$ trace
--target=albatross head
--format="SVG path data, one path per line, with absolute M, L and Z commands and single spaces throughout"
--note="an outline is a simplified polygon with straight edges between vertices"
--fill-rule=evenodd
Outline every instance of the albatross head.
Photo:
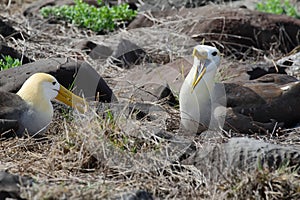
M 193 68 L 196 68 L 194 78 L 192 84 L 192 89 L 194 89 L 206 73 L 215 72 L 220 63 L 220 53 L 218 49 L 214 47 L 206 45 L 198 45 L 194 48 L 193 53 L 194 61 Z
M 47 110 L 50 104 L 52 110 L 51 100 L 55 99 L 65 104 L 74 108 L 77 108 L 80 112 L 84 113 L 85 102 L 82 98 L 74 94 L 58 83 L 58 81 L 52 76 L 48 74 L 44 73 L 36 73 L 27 79 L 17 94 L 28 103 L 35 107 L 40 107 L 40 110 Z

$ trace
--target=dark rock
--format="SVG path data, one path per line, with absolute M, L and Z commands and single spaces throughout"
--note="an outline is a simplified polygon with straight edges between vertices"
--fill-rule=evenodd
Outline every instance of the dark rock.
M 247 71 L 247 75 L 248 73 L 250 77 L 249 79 L 251 80 L 259 78 L 267 74 L 272 74 L 270 73 L 277 74 L 286 74 L 286 67 L 275 66 L 277 67 L 275 68 L 274 66 L 270 66 L 267 68 L 262 67 L 258 66 L 259 67 L 256 67 L 249 71 Z
M 128 73 L 128 74 L 125 78 L 126 82 L 119 82 L 117 86 L 120 88 L 127 88 L 132 85 L 132 90 L 124 94 L 126 98 L 133 99 L 139 102 L 147 101 L 152 102 L 163 100 L 167 103 L 171 105 L 178 104 L 176 100 L 175 95 L 179 93 L 180 88 L 183 81 L 183 75 L 181 75 L 181 67 L 183 67 L 183 70 L 186 74 L 191 67 L 184 67 L 192 64 L 186 59 L 183 58 L 163 66 L 155 67 L 149 65 L 146 69 L 134 69 L 132 73 Z
M 250 104 L 254 102 L 258 103 L 256 104 L 261 104 L 265 103 L 265 100 L 249 88 L 245 87 L 241 87 L 241 85 L 240 84 L 232 83 L 226 83 L 225 85 L 224 83 L 225 89 L 227 102 L 227 106 L 229 107 L 233 107 L 245 105 Z M 217 83 L 216 88 L 218 85 Z
M 87 53 L 92 59 L 106 59 L 110 57 L 111 61 L 118 66 L 124 68 L 129 68 L 133 65 L 137 65 L 141 64 L 142 61 L 146 61 L 147 60 L 147 56 L 145 51 L 140 47 L 128 40 L 122 39 L 118 40 L 120 41 L 113 42 L 109 42 L 102 44 L 98 44 L 92 41 L 86 40 L 81 41 L 73 45 L 74 48 L 80 49 Z
M 224 173 L 234 170 L 250 171 L 257 170 L 259 167 L 266 168 L 272 171 L 277 169 L 282 166 L 295 167 L 295 169 L 300 166 L 300 153 L 299 148 L 291 146 L 284 146 L 276 144 L 271 144 L 269 143 L 247 138 L 232 138 L 227 143 L 217 144 L 214 143 L 204 144 L 194 154 L 181 163 L 186 164 L 193 165 L 202 171 L 208 179 L 216 180 L 226 174 Z
M 84 40 L 76 44 L 75 47 L 76 48 L 80 49 L 87 53 L 91 58 L 95 60 L 98 59 L 106 59 L 110 56 L 112 55 L 113 51 L 110 47 L 103 45 L 97 44 L 92 41 L 88 41 Z
M 293 84 L 289 85 L 290 87 L 288 90 L 281 94 L 278 98 L 274 98 L 272 101 L 267 103 L 260 106 L 245 108 L 243 114 L 246 115 L 252 116 L 254 120 L 262 122 L 270 121 L 268 120 L 273 119 L 279 122 L 284 122 L 285 127 L 292 127 L 299 123 L 300 119 L 300 110 L 298 104 L 300 97 L 300 85 L 297 81 Z
M 193 140 L 195 139 L 195 133 L 189 133 L 180 131 L 176 132 L 179 134 L 175 134 L 172 132 L 167 131 L 164 129 L 152 129 L 154 128 L 149 126 L 149 129 L 153 130 L 155 135 L 151 136 L 151 140 L 152 140 L 156 143 L 164 142 L 167 145 L 163 146 L 166 148 L 165 151 L 161 152 L 161 156 L 163 156 L 163 159 L 166 159 L 172 163 L 176 163 L 176 162 L 184 160 L 192 155 L 197 150 L 195 144 Z
M 225 128 L 227 131 L 230 127 L 234 130 L 238 130 L 245 133 L 250 131 L 255 132 L 255 130 L 267 130 L 271 131 L 276 130 L 276 127 L 282 127 L 289 128 L 293 127 L 299 123 L 300 118 L 298 106 L 300 87 L 298 80 L 294 77 L 283 74 L 267 74 L 267 75 L 251 81 L 233 83 L 224 83 L 227 102 L 227 106 L 231 110 L 227 110 L 227 114 Z
M 159 21 L 165 21 L 166 19 L 170 22 L 177 21 L 176 26 L 181 28 L 181 32 L 192 37 L 199 42 L 204 41 L 217 41 L 225 47 L 224 52 L 229 47 L 231 56 L 233 52 L 239 58 L 243 58 L 245 52 L 250 56 L 250 51 L 253 53 L 260 53 L 252 48 L 261 49 L 259 50 L 267 51 L 271 49 L 275 49 L 287 54 L 294 48 L 299 45 L 298 34 L 300 27 L 300 20 L 284 15 L 277 15 L 242 9 L 220 6 L 205 6 L 193 9 L 169 10 L 161 12 L 151 12 L 151 16 Z M 134 28 L 151 26 L 155 23 L 144 15 L 139 15 L 129 26 L 128 28 Z M 172 29 L 173 23 L 162 23 L 159 27 Z M 181 19 L 191 19 L 188 24 L 187 22 Z M 182 23 L 178 24 L 179 19 Z M 281 34 L 283 30 L 285 34 Z M 194 20 L 196 22 L 190 22 Z
M 7 138 L 16 136 L 16 131 L 18 130 L 19 126 L 19 124 L 17 120 L 4 119 L 0 119 L 0 131 L 1 135 L 0 138 Z
M 0 199 L 2 199 L 11 198 L 20 200 L 24 198 L 21 198 L 20 195 L 20 186 L 24 186 L 27 187 L 32 185 L 33 181 L 33 179 L 29 177 L 23 177 L 18 175 L 14 175 L 9 173 L 5 171 L 1 171 L 0 174 Z
M 12 37 L 16 39 L 23 39 L 23 38 L 19 31 L 18 31 L 11 25 L 12 23 L 10 20 L 6 19 L 5 18 L 0 16 L 0 35 L 2 35 L 4 37 Z
M 236 83 L 247 82 L 250 80 L 254 80 L 264 76 L 268 74 L 281 74 L 286 75 L 286 67 L 282 67 L 278 66 L 274 67 L 274 65 L 269 63 L 263 62 L 259 62 L 255 63 L 246 61 L 247 62 L 233 62 L 229 60 L 223 59 L 220 66 L 226 66 L 225 70 L 222 69 L 222 67 L 219 68 L 220 74 L 220 79 L 224 81 L 222 82 L 229 83 Z
M 116 49 L 114 50 L 112 55 L 113 59 L 112 59 L 115 64 L 120 67 L 127 68 L 128 68 L 133 65 L 137 65 L 139 64 L 146 59 L 146 52 L 140 47 L 128 40 L 122 39 L 121 39 Z
M 177 103 L 175 98 L 173 94 L 168 85 L 162 85 L 154 83 L 146 83 L 134 90 L 133 95 L 132 93 L 131 97 L 134 101 L 141 102 L 149 102 L 164 101 L 164 102 L 169 104 L 170 105 L 174 105 Z
M 240 109 L 244 109 L 241 107 L 233 108 L 231 107 L 227 107 L 226 111 L 226 115 L 225 122 L 223 128 L 223 129 L 227 131 L 231 131 L 236 133 L 247 134 L 258 134 L 262 135 L 269 134 L 274 131 L 280 128 L 284 127 L 284 123 L 280 121 L 276 121 L 275 119 L 271 119 L 271 118 L 265 121 L 260 121 L 257 119 L 255 119 L 251 116 L 240 112 Z M 262 115 L 265 115 L 264 111 L 262 109 Z
M 2 56 L 11 56 L 12 58 L 19 59 L 22 63 L 23 64 L 30 63 L 28 62 L 33 62 L 33 60 L 29 58 L 24 55 L 21 54 L 14 49 L 4 44 L 1 44 L 0 42 L 0 59 L 2 59 Z
M 102 102 L 113 102 L 117 101 L 117 99 L 103 78 L 99 75 L 95 69 L 91 67 L 88 63 L 84 62 L 80 63 L 80 67 L 77 72 L 76 77 L 73 83 L 74 83 L 74 89 L 75 93 L 83 93 L 84 97 L 91 100 L 96 100 Z
M 107 55 L 110 55 L 111 51 L 116 51 L 119 44 L 122 39 L 126 39 L 135 44 L 140 48 L 146 51 L 146 57 L 141 60 L 152 64 L 165 64 L 170 62 L 171 58 L 173 62 L 174 55 L 180 55 L 182 56 L 191 55 L 193 47 L 199 44 L 194 40 L 188 36 L 178 34 L 177 35 L 175 31 L 171 33 L 168 31 L 154 29 L 150 27 L 151 28 L 146 28 L 132 29 L 126 32 L 122 31 L 112 35 L 110 37 L 99 35 L 94 39 L 86 39 L 76 40 L 71 43 L 71 48 L 80 49 L 89 54 L 94 51 L 96 56 L 97 54 L 98 45 L 100 54 L 99 59 L 105 59 Z M 166 45 L 166 40 L 177 45 L 172 46 Z M 97 56 L 94 57 L 97 59 Z
M 3 127 L 3 123 L 4 124 L 8 126 L 11 126 L 7 128 L 10 129 L 13 127 L 14 127 L 18 126 L 18 122 L 15 120 L 4 119 L 0 119 L 0 133 L 2 133 L 5 129 L 6 131 L 6 127 Z
M 142 190 L 136 190 L 138 191 L 131 192 L 127 192 L 124 194 L 123 194 L 118 198 L 116 199 L 129 200 L 152 200 L 154 199 L 150 193 L 146 191 Z
M 75 90 L 74 92 L 78 94 L 83 93 L 86 98 L 90 99 L 94 99 L 98 96 L 97 100 L 104 102 L 110 102 L 116 100 L 116 98 L 109 87 L 101 76 L 88 64 L 80 61 L 76 62 L 71 60 L 60 58 L 53 58 L 49 59 L 44 59 L 18 67 L 5 70 L 0 72 L 0 90 L 10 92 L 17 92 L 22 85 L 28 77 L 37 72 L 41 72 L 48 73 L 52 75 L 57 78 L 60 83 L 67 88 L 74 86 Z

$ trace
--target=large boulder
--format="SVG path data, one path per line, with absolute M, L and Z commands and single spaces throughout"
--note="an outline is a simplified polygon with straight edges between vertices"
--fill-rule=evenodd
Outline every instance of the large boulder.
M 227 52 L 231 54 L 233 53 L 242 58 L 252 52 L 260 53 L 260 50 L 266 50 L 275 49 L 285 53 L 289 52 L 299 44 L 299 38 L 300 20 L 284 15 L 278 15 L 260 12 L 242 8 L 235 8 L 223 6 L 205 6 L 200 8 L 160 11 L 157 11 L 139 15 L 129 26 L 129 28 L 149 27 L 150 26 L 157 25 L 161 28 L 167 28 L 171 30 L 175 29 L 182 33 L 192 37 L 200 43 L 204 38 L 206 42 L 215 42 L 226 50 L 231 49 Z
M 295 146 L 285 146 L 277 144 L 273 144 L 248 138 L 232 138 L 226 143 L 219 144 L 213 143 L 204 144 L 195 151 L 194 154 L 181 163 L 186 164 L 193 165 L 199 169 L 209 178 L 216 180 L 225 174 L 225 172 L 229 172 L 233 170 L 253 171 L 262 168 L 266 168 L 271 171 L 275 170 L 284 165 L 296 168 L 300 166 L 300 150 Z
M 17 92 L 20 88 L 27 78 L 35 73 L 40 72 L 48 73 L 52 75 L 57 78 L 60 83 L 67 88 L 75 88 L 74 92 L 80 95 L 83 93 L 84 97 L 94 100 L 97 96 L 97 100 L 104 102 L 110 102 L 116 100 L 116 99 L 112 91 L 101 76 L 88 64 L 84 62 L 80 61 L 74 61 L 69 59 L 59 58 L 51 58 L 47 59 L 42 59 L 38 61 L 26 64 L 19 67 L 8 69 L 9 70 L 0 71 L 0 90 L 10 92 Z
M 2 35 L 4 37 L 12 37 L 16 39 L 22 39 L 25 33 L 22 33 L 22 34 L 17 30 L 13 27 L 13 23 L 12 21 L 5 18 L 1 16 L 0 17 L 0 35 Z
M 14 175 L 9 173 L 5 171 L 0 171 L 0 199 L 12 198 L 15 199 L 24 199 L 20 197 L 20 186 L 27 187 L 32 185 L 33 181 L 33 179 L 29 177 L 23 177 L 18 175 Z
M 10 47 L 5 44 L 0 42 L 0 59 L 3 59 L 3 57 L 8 56 L 12 57 L 13 58 L 17 59 L 23 63 L 24 64 L 31 62 L 33 62 L 33 60 L 29 58 L 25 55 L 23 55 L 13 48 Z M 1 27 L 1 23 L 0 25 Z

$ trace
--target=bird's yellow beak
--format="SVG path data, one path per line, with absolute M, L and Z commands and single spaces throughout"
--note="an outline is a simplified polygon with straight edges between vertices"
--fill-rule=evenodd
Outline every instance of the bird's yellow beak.
M 55 99 L 66 104 L 67 105 L 73 108 L 76 108 L 79 112 L 84 113 L 86 110 L 86 103 L 84 99 L 74 94 L 61 85 L 60 86 L 60 90 L 59 88 L 58 94 Z
M 197 66 L 197 68 L 192 85 L 192 90 L 193 90 L 202 78 L 204 75 L 206 71 L 206 69 L 205 62 L 201 62 L 206 59 L 207 59 L 208 55 L 207 56 L 207 51 L 203 50 L 199 51 L 195 48 L 193 51 L 193 57 L 195 57 L 200 60 L 200 66 Z

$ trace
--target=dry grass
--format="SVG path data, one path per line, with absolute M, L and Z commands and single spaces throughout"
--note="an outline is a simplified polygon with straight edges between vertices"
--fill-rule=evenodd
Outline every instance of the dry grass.
M 155 136 L 150 127 L 147 127 L 149 132 L 143 131 L 147 128 L 136 122 L 130 120 L 123 123 L 120 116 L 117 122 L 111 119 L 103 119 L 97 115 L 91 113 L 91 116 L 76 116 L 76 120 L 68 122 L 65 119 L 59 120 L 53 125 L 47 135 L 48 139 L 40 141 L 36 141 L 33 139 L 13 139 L 2 144 L 4 149 L 10 149 L 1 155 L 2 160 L 12 166 L 10 171 L 20 174 L 26 174 L 31 176 L 39 183 L 30 188 L 24 189 L 23 195 L 28 198 L 50 198 L 59 199 L 64 197 L 73 199 L 90 198 L 96 199 L 103 198 L 110 198 L 118 194 L 128 191 L 134 191 L 140 189 L 151 192 L 155 196 L 160 197 L 181 198 L 184 192 L 190 193 L 196 187 L 200 187 L 203 181 L 203 177 L 199 171 L 188 165 L 186 170 L 175 170 L 181 167 L 164 156 L 168 145 L 164 142 L 150 139 Z M 124 133 L 124 129 L 132 130 L 133 126 L 136 133 L 132 132 Z M 116 124 L 126 126 L 121 129 Z M 175 185 L 171 189 L 169 185 Z
M 219 185 L 221 190 L 226 198 L 235 199 L 299 199 L 300 195 L 300 182 L 299 175 L 297 172 L 286 167 L 281 168 L 283 169 L 279 169 L 274 172 L 271 172 L 267 170 L 260 170 L 252 173 L 238 172 L 231 175 L 228 180 L 224 181 Z
M 222 177 L 216 182 L 212 182 L 203 175 L 200 170 L 192 165 L 183 165 L 178 162 L 178 155 L 169 155 L 172 147 L 169 141 L 157 137 L 155 126 L 152 121 L 144 120 L 140 121 L 125 119 L 121 111 L 112 118 L 108 116 L 104 118 L 91 111 L 88 115 L 80 115 L 75 113 L 73 121 L 65 118 L 57 118 L 49 130 L 46 139 L 13 139 L 1 143 L 1 150 L 0 154 L 2 167 L 9 169 L 10 172 L 22 175 L 28 175 L 34 178 L 36 182 L 31 188 L 22 188 L 22 196 L 31 199 L 109 199 L 119 196 L 124 193 L 140 190 L 147 191 L 157 198 L 162 199 L 281 199 L 298 199 L 300 195 L 300 180 L 297 171 L 284 167 L 272 172 L 262 169 L 252 172 L 232 171 Z M 195 145 L 200 146 L 203 141 L 198 141 Z

